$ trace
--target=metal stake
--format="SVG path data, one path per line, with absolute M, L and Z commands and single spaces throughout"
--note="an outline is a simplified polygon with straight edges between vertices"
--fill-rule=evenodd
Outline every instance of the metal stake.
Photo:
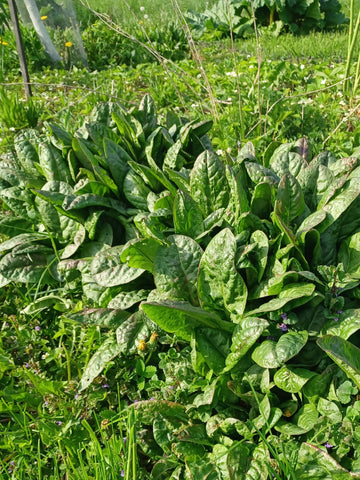
M 29 76 L 27 67 L 26 58 L 25 52 L 22 40 L 17 11 L 15 0 L 8 0 L 8 2 L 12 24 L 13 24 L 14 31 L 18 54 L 19 58 L 21 71 L 24 84 L 25 92 L 27 99 L 31 97 L 32 95 Z

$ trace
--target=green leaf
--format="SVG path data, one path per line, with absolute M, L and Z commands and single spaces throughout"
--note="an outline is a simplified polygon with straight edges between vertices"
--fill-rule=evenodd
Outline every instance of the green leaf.
M 266 340 L 252 352 L 252 358 L 258 365 L 264 368 L 277 368 L 299 353 L 306 343 L 308 338 L 308 334 L 305 330 L 301 332 L 290 332 L 281 336 L 278 342 L 271 340 Z
M 121 254 L 123 250 L 124 246 L 116 246 L 100 252 L 96 255 L 92 261 L 90 266 L 91 274 L 96 282 L 97 283 L 102 286 L 107 287 L 126 284 L 139 277 L 144 271 L 143 269 L 133 268 L 129 266 L 121 261 Z
M 356 278 L 360 278 L 360 232 L 358 232 L 353 235 L 345 240 L 340 246 L 338 254 L 338 263 L 343 263 L 344 268 L 345 272 Z
M 116 328 L 126 320 L 129 318 L 130 314 L 122 310 L 111 308 L 88 308 L 76 313 L 63 315 L 68 319 L 84 324 L 91 325 L 95 325 L 110 328 Z
M 108 308 L 112 308 L 125 310 L 142 301 L 147 299 L 148 295 L 150 294 L 151 290 L 140 289 L 142 290 L 128 291 L 121 292 L 113 297 L 108 304 Z
M 326 335 L 317 340 L 317 343 L 338 366 L 347 374 L 349 378 L 353 380 L 357 387 L 360 388 L 360 349 L 348 341 L 336 336 L 330 335 Z
M 323 480 L 350 480 L 353 478 L 360 478 L 358 473 L 351 474 L 344 468 L 325 450 L 309 443 L 302 443 L 299 450 L 298 459 L 294 475 L 297 480 L 306 480 L 310 479 Z
M 275 427 L 275 430 L 290 435 L 301 435 L 311 430 L 317 422 L 318 418 L 318 412 L 314 404 L 304 404 L 300 409 L 294 416 L 291 421 L 280 420 Z
M 102 371 L 111 360 L 120 354 L 122 350 L 121 345 L 120 346 L 113 335 L 105 340 L 90 360 L 83 373 L 80 383 L 80 387 L 79 391 L 82 391 L 89 387 L 93 381 Z
M 307 166 L 307 162 L 303 159 L 301 155 L 297 153 L 291 151 L 294 145 L 290 143 L 286 143 L 279 146 L 274 152 L 270 160 L 269 165 L 272 170 L 281 178 L 286 174 L 290 174 L 295 177 L 298 177 Z
M 264 274 L 267 263 L 267 258 L 269 250 L 269 242 L 267 237 L 265 233 L 260 230 L 258 230 L 252 233 L 249 241 L 250 245 L 255 243 L 256 247 L 252 250 L 251 257 L 254 261 L 255 266 L 258 273 L 257 277 L 259 283 L 260 282 Z
M 339 320 L 336 322 L 332 319 L 328 321 L 321 331 L 321 335 L 331 335 L 339 337 L 346 340 L 360 329 L 360 309 L 349 309 L 337 314 Z
M 272 210 L 273 190 L 272 183 L 263 182 L 256 185 L 255 186 L 251 200 L 251 212 L 260 218 L 264 219 L 268 219 Z
M 150 333 L 150 329 L 146 323 L 146 315 L 141 311 L 137 311 L 126 320 L 117 328 L 116 333 L 117 341 L 119 345 L 119 351 L 126 355 L 130 355 L 134 354 L 138 351 L 138 347 L 141 340 L 146 341 Z
M 165 301 L 160 303 L 156 302 L 143 302 L 141 305 L 142 310 L 146 313 L 149 318 L 164 330 L 170 333 L 174 333 L 181 338 L 190 342 L 192 333 L 196 327 L 202 326 L 206 326 L 210 328 L 218 328 L 231 333 L 234 327 L 232 323 L 224 321 L 216 314 L 191 305 L 186 302 Z
M 226 359 L 226 367 L 225 371 L 231 370 L 248 351 L 255 343 L 261 335 L 264 330 L 270 325 L 266 320 L 256 317 L 246 317 L 240 324 L 236 325 L 232 339 L 231 352 Z
M 203 217 L 200 209 L 197 203 L 193 200 L 191 196 L 185 192 L 179 191 L 175 197 L 174 204 L 174 223 L 175 233 L 190 236 L 188 237 L 195 238 L 203 233 L 204 231 Z
M 124 179 L 123 192 L 126 198 L 132 205 L 141 210 L 148 211 L 147 201 L 147 197 L 151 190 L 147 187 L 141 177 L 132 170 L 130 170 L 126 175 Z
M 217 210 L 228 206 L 230 196 L 229 187 L 225 173 L 225 167 L 215 154 L 210 151 L 204 151 L 196 160 L 190 175 L 190 188 L 191 196 L 198 205 L 205 217 Z
M 229 333 L 218 329 L 200 327 L 195 329 L 196 348 L 197 348 L 210 368 L 214 371 L 215 375 L 220 375 L 225 366 L 225 360 L 229 353 L 230 349 L 230 337 Z
M 10 252 L 1 258 L 0 263 L 0 274 L 9 281 L 25 283 L 42 283 L 40 284 L 52 283 L 52 281 L 48 271 L 48 256 L 40 253 L 31 253 L 17 254 Z
M 277 387 L 287 392 L 292 393 L 296 393 L 300 392 L 309 379 L 316 375 L 315 372 L 312 372 L 309 370 L 301 368 L 296 368 L 289 366 L 284 366 L 274 374 L 274 381 Z
M 126 263 L 130 267 L 142 269 L 149 271 L 152 274 L 154 270 L 154 262 L 156 254 L 158 250 L 161 245 L 160 241 L 153 238 L 148 238 L 146 239 L 134 239 L 129 241 L 123 248 L 120 258 L 122 262 Z
M 71 308 L 71 301 L 65 298 L 60 297 L 55 295 L 45 295 L 33 302 L 29 303 L 25 308 L 21 310 L 21 313 L 29 315 L 35 315 L 44 310 L 50 308 L 52 308 L 56 310 L 63 311 L 67 310 Z
M 194 305 L 198 305 L 197 290 L 197 274 L 199 267 L 201 257 L 203 252 L 201 248 L 195 241 L 188 237 L 180 235 L 173 235 L 168 238 L 170 244 L 167 246 L 161 246 L 157 251 L 154 262 L 154 279 L 159 295 L 163 298 L 188 301 Z
M 320 414 L 327 417 L 330 421 L 332 424 L 341 423 L 343 418 L 341 412 L 339 408 L 335 402 L 332 402 L 324 398 L 320 398 L 317 405 L 317 408 Z
M 104 150 L 107 163 L 113 179 L 120 191 L 122 191 L 124 179 L 129 169 L 129 163 L 132 159 L 122 147 L 111 140 L 104 138 Z
M 283 308 L 287 304 L 292 301 L 300 301 L 300 304 L 305 303 L 311 299 L 311 297 L 315 290 L 315 285 L 307 283 L 300 283 L 296 284 L 289 284 L 284 286 L 279 294 L 278 298 L 273 299 L 254 310 L 246 313 L 246 316 L 253 316 L 259 313 L 269 312 L 279 310 Z
M 58 149 L 52 146 L 42 142 L 39 146 L 39 163 L 42 171 L 45 177 L 49 181 L 58 180 L 67 183 L 72 184 L 72 179 L 67 164 Z
M 6 241 L 0 243 L 0 252 L 5 252 L 3 251 L 11 250 L 16 247 L 19 246 L 46 240 L 50 240 L 47 234 L 37 233 L 24 233 L 15 236 Z
M 289 174 L 285 174 L 281 179 L 278 187 L 276 200 L 274 209 L 276 213 L 283 221 L 288 227 L 294 219 L 302 215 L 305 207 L 303 192 L 298 182 L 295 177 Z
M 234 321 L 238 322 L 245 309 L 247 297 L 247 288 L 245 282 L 235 268 L 236 240 L 230 229 L 226 228 L 217 234 L 209 243 L 202 257 L 200 264 L 198 278 L 198 291 L 201 304 L 205 309 L 226 309 L 232 317 Z

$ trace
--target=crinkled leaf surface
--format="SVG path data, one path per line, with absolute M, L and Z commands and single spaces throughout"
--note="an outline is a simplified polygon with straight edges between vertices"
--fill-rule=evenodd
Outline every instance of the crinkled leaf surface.
M 224 166 L 215 153 L 209 151 L 205 151 L 195 161 L 190 177 L 190 191 L 192 197 L 198 205 L 205 217 L 217 210 L 221 208 L 226 208 L 229 202 L 229 187 L 226 179 Z
M 201 257 L 203 252 L 199 244 L 189 237 L 181 235 L 173 235 L 168 238 L 170 243 L 169 246 L 161 246 L 157 251 L 154 262 L 154 278 L 158 293 L 164 298 L 174 299 L 187 301 L 194 305 L 198 305 L 197 290 L 197 274 Z
M 97 254 L 92 261 L 90 267 L 91 273 L 95 281 L 101 286 L 108 287 L 125 284 L 139 277 L 144 271 L 143 269 L 133 268 L 122 262 L 120 257 L 123 250 L 123 246 L 117 246 L 108 249 Z
M 271 340 L 266 340 L 257 347 L 252 354 L 252 359 L 259 365 L 264 368 L 277 368 L 299 353 L 306 343 L 308 338 L 308 331 L 303 331 L 301 332 L 289 332 L 281 336 L 278 342 Z
M 247 288 L 245 282 L 235 268 L 236 240 L 230 229 L 226 228 L 217 234 L 209 243 L 202 257 L 200 264 L 198 278 L 198 292 L 201 304 L 205 309 L 214 310 L 225 309 L 234 319 L 234 321 L 238 321 L 245 309 L 247 297 Z

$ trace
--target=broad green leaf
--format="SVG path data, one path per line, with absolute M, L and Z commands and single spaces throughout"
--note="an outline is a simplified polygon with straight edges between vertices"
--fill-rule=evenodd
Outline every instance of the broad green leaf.
M 195 241 L 188 237 L 181 235 L 171 235 L 168 240 L 170 242 L 169 246 L 160 246 L 157 251 L 154 262 L 154 280 L 159 294 L 164 298 L 188 301 L 194 305 L 198 305 L 197 290 L 197 275 L 201 257 L 203 253 L 202 249 Z
M 93 381 L 102 371 L 111 360 L 120 354 L 122 350 L 115 337 L 111 336 L 105 340 L 99 348 L 95 353 L 90 360 L 83 373 L 80 383 L 80 387 L 79 391 L 82 391 L 89 387 Z
M 65 197 L 62 207 L 67 212 L 74 210 L 87 209 L 94 206 L 100 206 L 115 210 L 116 212 L 126 216 L 126 208 L 123 202 L 113 198 L 109 197 L 101 197 L 101 196 L 88 193 L 89 194 L 75 195 L 69 195 Z
M 206 326 L 210 328 L 218 328 L 231 333 L 234 327 L 232 323 L 222 320 L 216 313 L 204 310 L 198 307 L 193 306 L 186 302 L 165 301 L 160 303 L 156 302 L 144 302 L 140 305 L 142 309 L 150 319 L 164 330 L 170 333 L 174 333 L 185 340 L 190 341 L 193 330 L 197 327 L 202 326 Z
M 265 233 L 260 230 L 257 230 L 251 234 L 250 240 L 250 244 L 255 243 L 256 246 L 252 252 L 250 257 L 254 258 L 255 266 L 257 268 L 258 276 L 258 282 L 260 282 L 264 274 L 267 263 L 267 259 L 269 248 L 269 242 L 267 237 Z
M 116 331 L 116 335 L 119 351 L 120 352 L 126 355 L 131 355 L 137 352 L 140 341 L 146 341 L 150 334 L 150 330 L 146 322 L 146 317 L 143 311 L 138 311 L 132 315 L 119 326 Z
M 252 354 L 252 359 L 259 365 L 264 368 L 278 368 L 300 352 L 306 343 L 308 338 L 308 334 L 305 330 L 301 332 L 289 332 L 281 336 L 277 342 L 272 340 L 266 340 L 256 347 Z
M 289 174 L 285 174 L 281 179 L 278 187 L 276 200 L 274 209 L 279 217 L 283 220 L 286 225 L 290 225 L 294 219 L 302 215 L 305 207 L 305 204 L 302 190 L 298 182 L 295 177 Z
M 11 281 L 25 283 L 40 283 L 44 284 L 48 283 L 52 283 L 52 281 L 48 271 L 48 256 L 40 253 L 32 253 L 15 254 L 11 252 L 2 257 L 0 261 L 0 275 Z
M 278 296 L 278 298 L 273 299 L 254 310 L 246 313 L 246 316 L 253 316 L 259 313 L 269 312 L 279 310 L 283 308 L 286 304 L 292 301 L 301 301 L 301 303 L 305 303 L 311 299 L 311 297 L 315 290 L 315 285 L 307 283 L 300 283 L 296 284 L 289 284 L 284 286 Z
M 336 313 L 338 320 L 337 322 L 332 319 L 325 325 L 321 332 L 321 335 L 331 335 L 339 337 L 346 340 L 352 335 L 360 329 L 360 309 L 350 309 L 349 310 L 345 310 L 341 313 Z
M 112 298 L 108 304 L 108 308 L 122 309 L 125 310 L 142 301 L 147 299 L 148 295 L 150 294 L 151 290 L 140 289 L 142 290 L 127 291 L 121 292 Z
M 128 266 L 131 267 L 143 269 L 153 273 L 154 269 L 154 262 L 156 254 L 161 244 L 159 241 L 153 238 L 147 238 L 145 239 L 134 239 L 129 241 L 123 248 L 120 258 L 122 262 L 127 263 Z
M 71 301 L 65 298 L 60 297 L 55 295 L 45 295 L 28 304 L 25 308 L 21 310 L 21 313 L 30 315 L 34 315 L 46 309 L 51 308 L 59 311 L 63 311 L 67 310 L 71 308 Z
M 307 383 L 307 381 L 315 375 L 315 372 L 301 368 L 296 368 L 289 366 L 284 366 L 274 374 L 274 381 L 277 387 L 287 392 L 292 393 L 297 393 L 302 390 L 303 386 Z
M 110 328 L 116 328 L 129 318 L 130 314 L 129 313 L 119 309 L 109 308 L 88 308 L 79 312 L 71 314 L 65 314 L 64 316 L 68 319 L 85 324 L 91 325 L 95 325 Z
M 272 210 L 272 206 L 273 188 L 271 183 L 263 182 L 256 185 L 255 186 L 251 200 L 251 212 L 260 218 L 268 219 Z
M 17 157 L 21 165 L 25 172 L 38 176 L 39 172 L 35 166 L 39 161 L 38 153 L 37 152 L 35 146 L 39 144 L 40 140 L 39 133 L 35 130 L 29 129 L 28 131 L 27 129 L 20 132 L 16 137 L 14 143 L 15 150 L 17 154 Z
M 232 339 L 231 352 L 226 359 L 226 366 L 225 371 L 232 369 L 238 362 L 248 351 L 255 343 L 262 333 L 269 325 L 267 321 L 263 319 L 255 317 L 246 317 L 240 324 L 236 325 Z
M 163 189 L 163 184 L 159 181 L 155 170 L 145 165 L 143 165 L 131 160 L 129 164 L 132 170 L 143 180 L 147 187 L 151 189 L 151 191 L 158 193 Z
M 330 420 L 332 424 L 341 423 L 343 419 L 342 414 L 339 408 L 335 402 L 330 401 L 325 398 L 320 398 L 317 405 L 317 408 L 320 414 L 327 417 Z
M 270 167 L 280 178 L 286 174 L 290 174 L 295 177 L 298 177 L 307 166 L 307 162 L 297 153 L 291 151 L 293 144 L 287 143 L 280 146 L 275 150 L 269 162 Z
M 344 268 L 345 272 L 360 279 L 360 232 L 357 232 L 341 244 L 338 254 L 338 263 L 343 263 Z
M 34 197 L 28 190 L 24 190 L 17 187 L 12 187 L 4 189 L 0 189 L 0 198 L 9 209 L 14 213 L 19 216 L 23 218 L 27 221 L 32 220 L 32 221 L 37 220 L 37 213 L 35 209 L 34 202 Z
M 294 475 L 297 480 L 307 480 L 311 479 L 322 480 L 350 480 L 354 478 L 360 478 L 360 473 L 350 473 L 338 463 L 336 461 L 326 450 L 310 443 L 302 443 L 299 452 L 296 468 Z
M 196 160 L 190 175 L 190 191 L 192 197 L 197 203 L 203 214 L 206 217 L 218 209 L 227 207 L 229 202 L 229 186 L 226 178 L 224 165 L 212 151 L 204 151 Z
M 353 380 L 357 387 L 360 388 L 360 349 L 348 341 L 336 336 L 330 335 L 326 335 L 317 340 L 317 343 L 338 366 L 347 374 L 349 378 Z
M 228 166 L 226 168 L 226 177 L 229 185 L 230 191 L 230 201 L 227 210 L 232 210 L 234 217 L 235 223 L 242 214 L 249 211 L 250 208 L 247 196 L 246 184 L 245 182 L 243 168 L 236 174 L 234 170 Z
M 122 262 L 120 257 L 124 247 L 122 246 L 116 246 L 100 252 L 96 255 L 92 261 L 90 266 L 91 274 L 96 282 L 101 286 L 108 287 L 125 284 L 139 277 L 144 271 L 143 269 L 133 268 Z
M 22 245 L 43 241 L 49 240 L 48 234 L 36 233 L 24 233 L 15 236 L 4 242 L 0 243 L 0 252 L 5 252 L 3 251 L 11 250 L 16 247 Z
M 265 447 L 263 442 L 259 443 L 252 452 L 249 449 L 244 443 L 237 442 L 237 444 L 230 447 L 226 462 L 229 475 L 229 480 L 267 480 L 269 472 L 268 466 L 270 462 L 269 454 L 267 447 Z
M 185 235 L 192 238 L 196 238 L 204 232 L 203 216 L 200 208 L 190 195 L 180 190 L 175 197 L 174 206 L 174 223 L 175 233 Z
M 262 183 L 269 183 L 274 185 L 278 184 L 280 179 L 277 174 L 273 171 L 255 162 L 245 162 L 245 167 L 248 174 L 252 182 L 256 185 Z
M 215 480 L 223 480 L 220 472 L 216 465 L 208 460 L 202 459 L 195 462 L 186 462 L 186 470 L 188 477 L 192 480 L 198 479 Z
M 57 180 L 72 184 L 72 179 L 67 164 L 63 158 L 59 150 L 53 146 L 45 143 L 40 143 L 39 148 L 39 163 L 42 171 L 46 179 L 49 181 Z
M 164 167 L 164 171 L 169 178 L 179 189 L 180 190 L 189 194 L 190 194 L 190 173 L 187 169 L 183 169 L 179 172 L 170 169 L 166 167 Z
M 121 193 L 123 186 L 124 178 L 129 169 L 129 163 L 132 159 L 122 147 L 111 140 L 105 137 L 103 141 L 104 146 L 104 150 L 107 163 L 112 177 Z
M 146 401 L 140 401 L 133 404 L 128 407 L 129 409 L 132 408 L 136 411 L 136 417 L 139 424 L 143 424 L 152 425 L 155 417 L 157 413 L 161 414 L 165 418 L 182 420 L 187 423 L 189 419 L 185 411 L 185 408 L 182 404 L 166 400 L 150 400 Z
M 229 333 L 218 329 L 200 327 L 195 329 L 196 348 L 198 349 L 208 365 L 212 369 L 216 375 L 220 375 L 225 366 L 225 360 L 230 350 L 231 337 Z
M 317 422 L 319 414 L 314 404 L 304 404 L 300 409 L 292 418 L 291 416 L 291 422 L 289 421 L 280 420 L 275 427 L 275 430 L 290 435 L 301 435 L 311 430 Z
M 130 170 L 126 175 L 124 179 L 123 188 L 123 192 L 127 200 L 135 207 L 139 209 L 147 211 L 147 197 L 151 190 L 147 187 L 141 177 L 132 170 Z
M 200 264 L 198 278 L 198 292 L 201 304 L 205 309 L 226 309 L 235 321 L 238 322 L 244 311 L 246 305 L 247 295 L 247 288 L 245 282 L 235 268 L 236 240 L 230 229 L 226 228 L 217 234 L 209 243 L 202 257 Z

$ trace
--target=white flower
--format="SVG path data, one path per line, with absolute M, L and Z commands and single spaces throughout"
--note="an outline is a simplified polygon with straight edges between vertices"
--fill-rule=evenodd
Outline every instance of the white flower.
M 229 72 L 225 72 L 225 75 L 229 77 L 235 77 L 237 76 L 235 71 L 231 71 Z
M 143 6 L 141 6 L 140 9 L 141 12 L 145 11 L 145 7 Z
M 321 82 L 321 86 L 322 85 L 326 84 L 326 80 L 324 79 L 322 80 L 321 80 L 320 84 Z
M 301 70 L 304 70 L 305 69 L 305 65 L 301 64 L 300 67 Z
M 223 154 L 223 150 L 219 149 L 216 151 L 217 156 L 218 155 L 222 155 Z
M 149 17 L 146 13 L 144 16 L 144 19 L 148 19 Z

